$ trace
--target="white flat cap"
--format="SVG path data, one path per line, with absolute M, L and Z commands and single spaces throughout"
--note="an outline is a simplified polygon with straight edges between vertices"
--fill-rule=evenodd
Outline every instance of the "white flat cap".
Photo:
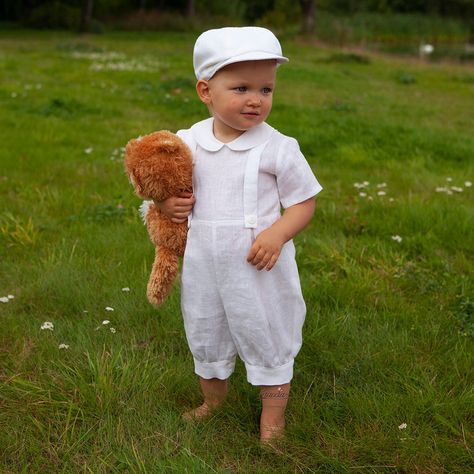
M 229 64 L 243 61 L 275 59 L 279 64 L 288 62 L 288 58 L 283 56 L 281 46 L 275 35 L 269 29 L 258 27 L 225 27 L 225 28 L 207 30 L 199 36 L 194 46 L 193 61 L 194 68 L 197 79 L 209 80 L 218 70 Z

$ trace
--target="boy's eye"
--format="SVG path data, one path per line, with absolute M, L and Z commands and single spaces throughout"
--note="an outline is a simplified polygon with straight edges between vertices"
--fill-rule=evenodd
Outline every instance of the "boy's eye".
M 268 87 L 266 87 L 262 89 L 262 91 L 264 94 L 268 94 L 272 92 L 272 89 Z
M 240 86 L 233 89 L 239 92 L 245 92 L 247 91 L 247 87 L 243 86 Z

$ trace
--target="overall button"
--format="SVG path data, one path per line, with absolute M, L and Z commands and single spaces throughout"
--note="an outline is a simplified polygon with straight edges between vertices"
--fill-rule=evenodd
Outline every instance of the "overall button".
M 251 225 L 255 225 L 257 222 L 257 217 L 254 215 L 250 215 L 246 216 L 246 224 Z

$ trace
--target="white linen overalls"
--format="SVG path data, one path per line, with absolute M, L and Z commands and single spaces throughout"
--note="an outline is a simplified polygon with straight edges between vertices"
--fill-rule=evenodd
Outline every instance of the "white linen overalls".
M 278 135 L 285 137 L 265 123 L 245 132 L 248 136 L 228 144 L 221 143 L 212 135 L 212 118 L 194 125 L 191 129 L 177 132 L 194 152 L 193 189 L 196 201 L 189 223 L 187 243 L 183 261 L 181 293 L 181 304 L 187 341 L 193 356 L 196 374 L 206 379 L 212 378 L 227 379 L 234 370 L 237 353 L 244 362 L 248 381 L 253 385 L 275 385 L 287 383 L 292 379 L 294 359 L 302 345 L 302 330 L 306 309 L 300 286 L 293 241 L 289 241 L 283 247 L 277 262 L 271 271 L 259 270 L 245 260 L 257 234 L 280 218 L 280 204 L 276 190 L 267 214 L 259 203 L 259 169 L 262 153 Z M 320 191 L 321 187 L 313 175 L 312 188 L 307 190 L 308 198 Z

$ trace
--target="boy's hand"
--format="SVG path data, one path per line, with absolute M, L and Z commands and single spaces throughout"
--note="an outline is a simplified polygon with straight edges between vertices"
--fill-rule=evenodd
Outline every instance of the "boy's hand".
M 285 242 L 285 240 L 279 232 L 271 227 L 258 234 L 251 248 L 247 257 L 247 261 L 253 265 L 256 265 L 256 269 L 260 271 L 265 268 L 268 271 L 272 269 L 279 257 L 281 249 Z
M 247 257 L 247 261 L 254 265 L 257 265 L 257 270 L 261 270 L 264 268 L 271 270 L 278 259 L 282 248 L 285 243 L 291 239 L 307 225 L 310 221 L 314 212 L 315 206 L 315 199 L 313 197 L 285 209 L 284 214 L 270 227 L 258 234 L 253 244 Z
M 192 193 L 184 192 L 177 195 L 178 196 L 173 196 L 163 201 L 154 201 L 155 205 L 167 216 L 171 219 L 172 222 L 178 223 L 182 223 L 186 221 L 191 212 L 195 202 L 195 198 Z

